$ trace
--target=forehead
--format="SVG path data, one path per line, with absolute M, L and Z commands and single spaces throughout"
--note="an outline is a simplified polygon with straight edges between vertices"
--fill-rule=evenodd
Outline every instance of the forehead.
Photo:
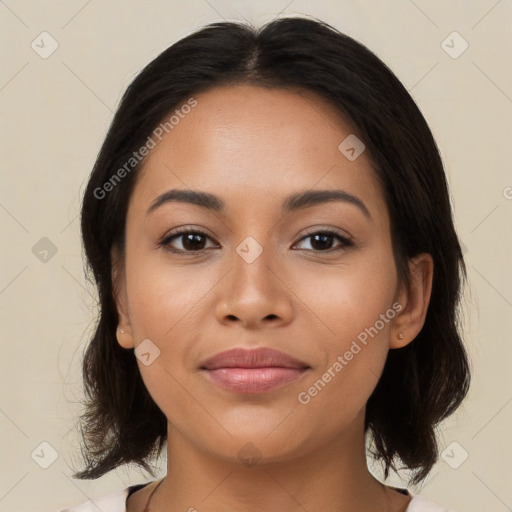
M 265 204 L 278 203 L 291 193 L 304 190 L 340 188 L 364 198 L 369 208 L 376 210 L 385 208 L 384 200 L 374 173 L 370 157 L 365 151 L 352 162 L 339 150 L 339 145 L 348 137 L 359 133 L 328 101 L 311 91 L 268 88 L 246 84 L 218 87 L 194 96 L 197 104 L 178 119 L 147 156 L 133 195 L 138 205 L 148 204 L 158 195 L 170 188 L 191 188 L 209 192 L 223 197 L 229 209 L 241 206 L 239 202 Z

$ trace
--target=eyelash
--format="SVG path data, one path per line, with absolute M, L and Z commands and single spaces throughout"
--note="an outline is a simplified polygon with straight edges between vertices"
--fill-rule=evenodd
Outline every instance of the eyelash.
M 210 239 L 210 236 L 202 230 L 193 228 L 195 229 L 187 229 L 175 232 L 165 236 L 158 244 L 158 246 L 176 254 L 186 254 L 195 255 L 206 251 L 207 249 L 192 251 L 187 251 L 170 247 L 170 242 L 174 239 L 189 234 L 198 234 Z M 312 231 L 304 235 L 299 241 L 300 242 L 315 235 L 322 235 L 333 236 L 343 243 L 341 248 L 333 248 L 322 251 L 317 251 L 310 249 L 301 249 L 304 250 L 320 254 L 330 253 L 340 251 L 354 246 L 354 243 L 349 239 L 332 230 L 320 230 Z

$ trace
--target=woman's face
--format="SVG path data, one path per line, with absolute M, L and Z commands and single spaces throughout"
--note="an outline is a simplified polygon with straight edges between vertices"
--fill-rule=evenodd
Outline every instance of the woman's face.
M 118 338 L 124 348 L 137 348 L 138 365 L 148 391 L 169 421 L 169 434 L 202 450 L 231 460 L 253 457 L 265 462 L 300 456 L 335 440 L 355 426 L 361 427 L 366 403 L 380 378 L 394 332 L 393 319 L 399 310 L 396 270 L 392 250 L 389 218 L 383 194 L 375 178 L 367 152 L 354 137 L 354 129 L 337 115 L 331 105 L 314 94 L 242 85 L 212 89 L 195 97 L 197 104 L 186 111 L 150 152 L 131 196 L 127 217 L 125 261 L 120 274 L 119 319 L 126 333 Z M 263 347 L 278 350 L 301 362 L 292 369 L 273 357 L 253 360 L 250 370 L 237 360 L 229 359 L 205 370 L 205 360 L 232 348 L 252 349 Z M 161 196 L 172 190 L 209 194 L 217 199 L 203 204 Z M 304 205 L 290 197 L 320 191 L 340 191 L 338 199 L 311 201 Z M 200 234 L 170 237 L 186 229 Z

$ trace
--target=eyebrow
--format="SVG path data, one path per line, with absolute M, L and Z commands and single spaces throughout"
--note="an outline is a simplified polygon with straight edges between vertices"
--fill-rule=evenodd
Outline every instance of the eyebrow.
M 359 208 L 368 219 L 372 218 L 368 209 L 362 200 L 355 196 L 343 190 L 337 189 L 326 190 L 312 190 L 296 193 L 286 198 L 283 203 L 282 208 L 283 213 L 288 213 L 324 203 L 336 201 L 351 204 Z M 196 205 L 215 212 L 224 212 L 226 205 L 222 199 L 210 193 L 200 191 L 192 190 L 171 189 L 158 196 L 151 205 L 147 211 L 146 216 L 163 205 L 172 202 L 186 203 Z

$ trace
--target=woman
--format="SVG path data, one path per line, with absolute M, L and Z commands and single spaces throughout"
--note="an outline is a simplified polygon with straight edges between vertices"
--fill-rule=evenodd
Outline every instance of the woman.
M 439 456 L 434 427 L 456 410 L 467 394 L 471 374 L 456 319 L 465 267 L 454 227 L 444 168 L 430 130 L 412 98 L 391 71 L 367 48 L 319 20 L 300 18 L 277 19 L 258 30 L 245 24 L 213 23 L 175 43 L 144 68 L 126 91 L 96 162 L 84 196 L 81 227 L 86 255 L 98 288 L 101 308 L 96 330 L 85 355 L 83 376 L 88 399 L 82 421 L 86 468 L 73 476 L 92 480 L 124 464 L 136 464 L 154 475 L 148 461 L 167 447 L 167 476 L 66 510 L 125 510 L 129 512 L 265 510 L 432 512 L 446 510 L 423 497 L 382 483 L 367 469 L 367 454 L 383 464 L 385 480 L 399 462 L 412 473 L 412 484 L 423 481 Z

